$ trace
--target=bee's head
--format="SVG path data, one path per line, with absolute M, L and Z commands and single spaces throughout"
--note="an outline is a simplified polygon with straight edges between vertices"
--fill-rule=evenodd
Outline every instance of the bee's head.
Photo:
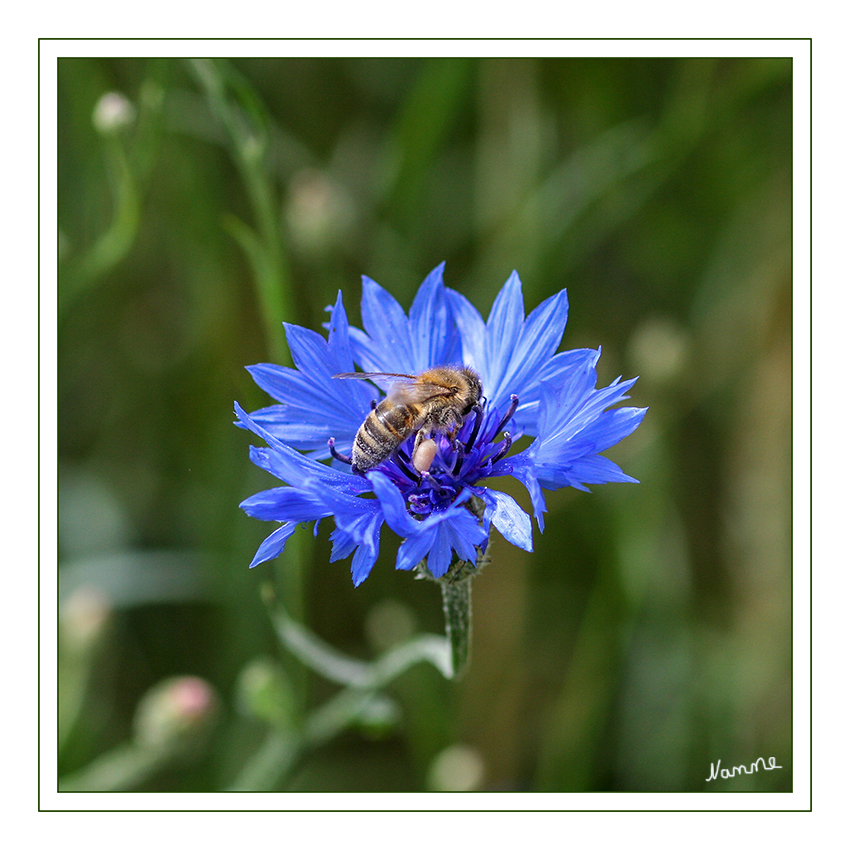
M 465 366 L 460 372 L 467 380 L 468 386 L 464 394 L 465 400 L 463 415 L 468 414 L 478 403 L 481 397 L 483 390 L 480 378 L 477 373 Z

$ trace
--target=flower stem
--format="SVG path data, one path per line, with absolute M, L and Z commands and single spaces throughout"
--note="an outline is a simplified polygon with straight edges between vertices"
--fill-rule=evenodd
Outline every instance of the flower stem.
M 63 792 L 116 792 L 133 790 L 169 763 L 174 756 L 174 752 L 166 748 L 144 747 L 131 742 L 126 742 L 102 754 L 89 764 L 75 772 L 62 778 L 58 784 L 58 791 Z
M 231 155 L 242 176 L 255 219 L 255 227 L 251 228 L 232 215 L 226 217 L 226 225 L 245 252 L 253 270 L 260 311 L 266 325 L 270 350 L 278 363 L 292 363 L 280 329 L 281 321 L 291 320 L 294 315 L 293 289 L 291 271 L 280 228 L 280 203 L 267 161 L 270 142 L 269 117 L 260 99 L 246 80 L 229 64 L 222 60 L 197 58 L 189 60 L 189 64 L 204 92 L 211 110 L 219 119 L 227 133 Z
M 446 580 L 440 581 L 446 625 L 446 633 L 451 647 L 452 679 L 459 679 L 464 673 L 469 661 L 472 631 L 471 604 L 471 589 L 472 575 L 469 574 L 455 580 Z

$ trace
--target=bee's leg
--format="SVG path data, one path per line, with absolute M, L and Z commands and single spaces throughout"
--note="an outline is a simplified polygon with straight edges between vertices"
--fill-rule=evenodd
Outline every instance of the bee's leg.
M 464 421 L 463 417 L 453 409 L 447 409 L 439 423 L 439 429 L 446 437 L 453 449 L 457 450 L 458 446 L 457 441 L 457 434 Z
M 411 457 L 415 457 L 422 444 L 427 440 L 433 440 L 434 436 L 442 431 L 440 426 L 434 428 L 425 426 L 417 432 L 413 447 L 411 454 Z
M 433 439 L 429 439 L 420 441 L 417 438 L 417 444 L 414 449 L 412 457 L 412 465 L 422 478 L 430 474 L 430 468 L 437 454 L 437 444 Z

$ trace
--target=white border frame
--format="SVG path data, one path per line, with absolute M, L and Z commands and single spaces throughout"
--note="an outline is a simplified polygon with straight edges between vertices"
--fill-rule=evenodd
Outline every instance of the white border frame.
M 41 458 L 40 491 L 40 779 L 39 808 L 43 811 L 359 811 L 691 811 L 806 810 L 810 809 L 810 675 L 811 671 L 810 468 L 810 256 L 811 186 L 810 181 L 811 43 L 806 39 L 734 40 L 370 40 L 48 40 L 40 42 L 40 364 Z M 600 794 L 486 793 L 460 794 L 164 794 L 118 793 L 108 794 L 56 793 L 56 583 L 52 553 L 56 552 L 55 516 L 56 512 L 55 418 L 56 376 L 50 365 L 56 363 L 56 59 L 61 56 L 141 56 L 387 56 L 410 55 L 447 56 L 792 56 L 794 61 L 794 509 L 793 766 L 793 792 L 788 794 L 748 793 Z

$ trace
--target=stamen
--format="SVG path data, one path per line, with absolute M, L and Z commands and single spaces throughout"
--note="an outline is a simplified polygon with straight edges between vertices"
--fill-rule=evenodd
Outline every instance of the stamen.
M 481 404 L 477 404 L 473 409 L 476 417 L 469 439 L 466 445 L 466 452 L 468 453 L 472 448 L 477 437 L 483 417 L 483 408 Z M 457 470 L 455 470 L 456 475 Z
M 352 461 L 350 457 L 340 454 L 335 448 L 335 440 L 332 436 L 328 441 L 328 446 L 332 457 L 346 464 L 351 465 Z
M 452 472 L 452 476 L 457 476 L 459 473 L 467 452 L 471 447 L 471 440 L 466 447 L 458 444 L 454 447 L 457 454 L 457 459 Z
M 518 396 L 512 393 L 511 398 L 511 403 L 506 414 L 501 421 L 496 429 L 496 432 L 500 431 L 514 415 L 518 405 Z
M 512 438 L 509 432 L 505 431 L 503 435 L 504 439 L 497 447 L 497 451 L 490 459 L 491 464 L 495 463 L 506 455 L 512 444 Z
M 421 477 L 409 468 L 411 461 L 407 454 L 400 449 L 396 450 L 396 465 L 411 481 L 418 485 L 421 481 Z
M 427 495 L 420 493 L 413 493 L 408 498 L 409 511 L 415 514 L 420 515 L 431 514 L 431 506 L 429 497 Z

